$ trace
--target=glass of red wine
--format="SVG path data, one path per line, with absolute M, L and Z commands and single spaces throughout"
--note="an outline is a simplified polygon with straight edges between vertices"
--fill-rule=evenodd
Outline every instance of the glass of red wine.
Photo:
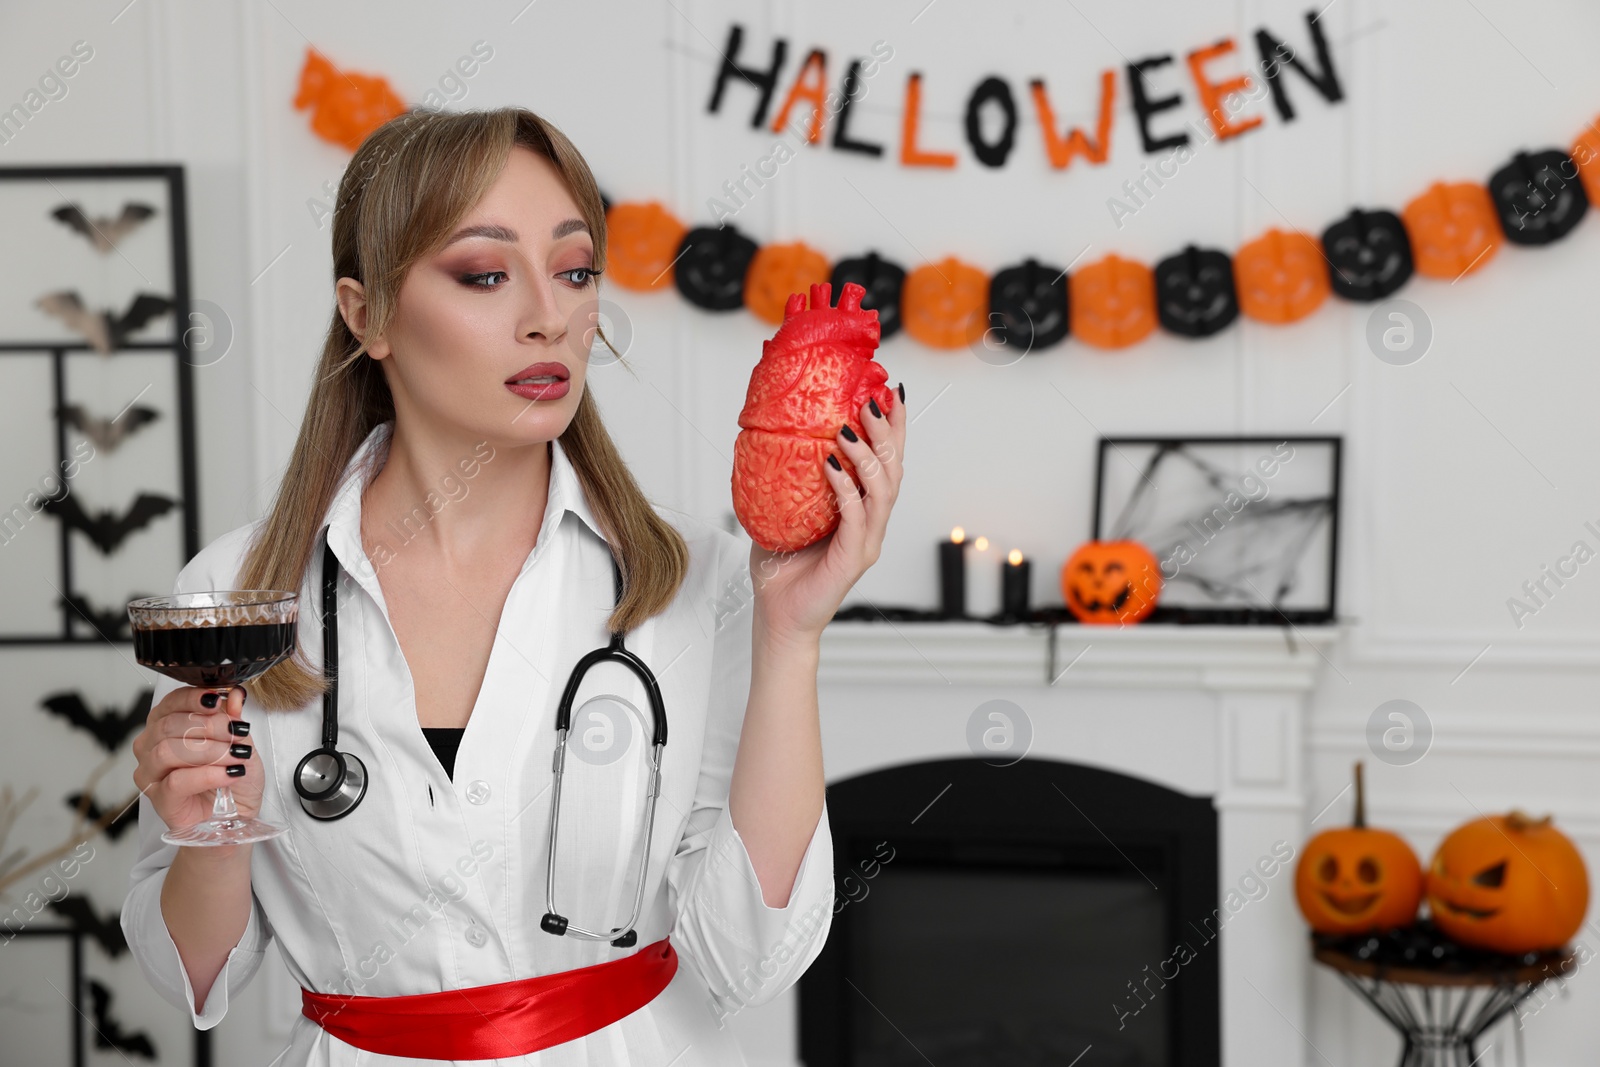
M 141 598 L 128 604 L 137 662 L 188 686 L 203 688 L 219 694 L 218 712 L 226 714 L 226 701 L 231 688 L 257 677 L 293 654 L 297 629 L 298 594 L 273 590 L 214 590 Z M 272 839 L 288 828 L 239 814 L 230 788 L 224 785 L 215 790 L 212 817 L 193 826 L 163 833 L 162 841 L 176 845 L 211 846 L 240 844 Z

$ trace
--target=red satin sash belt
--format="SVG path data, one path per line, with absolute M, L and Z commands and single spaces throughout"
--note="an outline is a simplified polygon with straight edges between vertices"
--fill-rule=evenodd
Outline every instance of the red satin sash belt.
M 302 1014 L 345 1043 L 375 1054 L 438 1060 L 470 1060 L 520 1056 L 581 1037 L 629 1015 L 655 998 L 674 977 L 679 960 L 667 937 L 625 957 L 567 971 L 495 984 L 423 994 L 382 997 L 315 993 L 302 988 Z

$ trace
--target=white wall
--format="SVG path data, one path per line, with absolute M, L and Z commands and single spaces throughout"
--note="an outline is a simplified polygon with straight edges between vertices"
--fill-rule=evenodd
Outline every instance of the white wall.
M 1112 158 L 1103 168 L 1048 169 L 1025 92 L 1028 77 L 1046 76 L 1061 121 L 1088 122 L 1099 70 L 1155 53 L 1179 53 L 1159 83 L 1185 92 L 1184 118 L 1199 118 L 1181 53 L 1232 35 L 1242 46 L 1262 23 L 1302 45 L 1304 2 L 997 3 L 742 5 L 715 2 L 446 5 L 148 1 L 6 6 L 0 21 L 0 100 L 8 104 L 77 39 L 91 41 L 97 56 L 0 156 L 0 164 L 177 160 L 188 167 L 194 294 L 224 307 L 239 329 L 234 351 L 198 375 L 202 541 L 258 516 L 292 440 L 331 305 L 327 235 L 306 206 L 341 175 L 348 153 L 313 137 L 291 101 L 308 40 L 342 67 L 383 75 L 414 101 L 480 39 L 496 50 L 458 106 L 529 105 L 572 135 L 613 199 L 661 199 L 687 220 L 708 220 L 706 201 L 777 138 L 748 128 L 751 92 L 733 85 L 720 116 L 704 113 L 729 21 L 743 21 L 751 60 L 779 33 L 790 40 L 789 73 L 812 46 L 828 48 L 832 78 L 881 38 L 895 51 L 856 109 L 855 134 L 895 146 L 905 74 L 924 72 L 924 138 L 963 156 L 955 172 L 910 172 L 893 162 L 807 148 L 735 220 L 760 241 L 804 238 L 835 258 L 872 247 L 909 265 L 951 253 L 991 270 L 1032 254 L 1066 264 L 1087 245 L 1152 261 L 1190 241 L 1233 248 L 1271 225 L 1318 230 L 1353 204 L 1399 206 L 1436 178 L 1483 180 L 1516 149 L 1563 145 L 1600 109 L 1600 67 L 1591 59 L 1600 7 L 1566 2 L 1340 0 L 1323 16 L 1347 100 L 1331 108 L 1296 83 L 1301 118 L 1287 126 L 1262 104 L 1266 128 L 1205 150 L 1119 231 L 1104 202 L 1145 163 L 1121 79 Z M 1004 368 L 897 337 L 879 352 L 917 417 L 908 445 L 908 479 L 880 562 L 856 590 L 877 603 L 934 603 L 933 541 L 958 522 L 1036 559 L 1034 602 L 1055 602 L 1059 561 L 1088 533 L 1094 442 L 1099 433 L 1340 433 L 1348 441 L 1340 601 L 1352 624 L 1313 701 L 1313 812 L 1342 790 L 1372 709 L 1392 697 L 1420 703 L 1438 734 L 1426 759 L 1401 769 L 1368 760 L 1372 818 L 1406 833 L 1425 857 L 1444 831 L 1484 809 L 1548 810 L 1600 860 L 1600 804 L 1587 788 L 1600 764 L 1600 725 L 1594 713 L 1600 586 L 1587 568 L 1519 630 L 1504 603 L 1600 518 L 1591 403 L 1600 379 L 1591 327 L 1600 221 L 1590 217 L 1570 239 L 1542 251 L 1511 247 L 1455 285 L 1418 278 L 1401 294 L 1422 306 L 1437 332 L 1429 356 L 1409 368 L 1380 364 L 1363 344 L 1364 310 L 1335 300 L 1288 328 L 1243 322 L 1204 343 L 1159 336 L 1112 355 L 1071 342 Z M 613 366 L 590 375 L 610 423 L 646 488 L 667 505 L 711 516 L 725 514 L 736 412 L 767 326 L 744 312 L 712 317 L 665 293 L 611 292 L 632 318 L 635 379 Z M 39 845 L 66 829 L 57 783 L 82 774 L 80 741 L 37 725 L 33 702 L 64 679 L 114 702 L 128 687 L 115 650 L 0 650 L 9 712 L 38 744 L 0 749 L 0 781 L 45 790 L 19 843 Z M 1345 989 L 1318 974 L 1305 1059 L 1343 1064 L 1394 1054 L 1393 1042 Z M 969 88 L 991 72 L 1008 75 L 1020 100 L 1019 145 L 1005 169 L 978 168 L 961 146 L 960 113 Z M 1577 1065 L 1600 1040 L 1600 987 L 1585 973 L 1525 1033 L 1531 1060 Z M 217 1031 L 224 1062 L 267 1062 L 279 1044 L 263 978 Z M 118 902 L 133 848 L 127 837 L 84 875 L 102 910 Z M 789 1032 L 788 1002 L 735 1020 L 758 1054 L 779 1050 Z M 121 985 L 134 1009 L 139 980 L 126 960 Z

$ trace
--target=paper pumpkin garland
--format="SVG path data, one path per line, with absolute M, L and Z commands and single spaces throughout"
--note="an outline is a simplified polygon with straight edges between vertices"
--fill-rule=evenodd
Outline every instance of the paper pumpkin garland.
M 759 317 L 775 325 L 783 323 L 786 303 L 792 293 L 809 291 L 811 285 L 829 281 L 829 265 L 824 255 L 802 242 L 768 245 L 757 250 L 747 270 L 744 285 L 744 305 Z
M 1001 270 L 990 281 L 988 302 L 989 312 L 989 327 L 999 335 L 1000 343 L 1016 347 L 1018 352 L 1024 353 L 1056 345 L 1069 334 L 1069 297 L 1065 269 L 1041 264 L 1030 257 L 1023 264 Z
M 698 227 L 687 232 L 678 251 L 673 270 L 673 279 L 678 290 L 691 304 L 712 311 L 731 311 L 743 306 L 745 276 L 758 249 L 755 242 L 730 225 L 717 227 Z
M 311 127 L 316 136 L 354 152 L 371 132 L 392 118 L 405 112 L 407 107 L 384 78 L 339 70 L 321 54 L 308 47 L 293 105 L 297 110 L 311 108 Z
M 1155 327 L 1157 318 L 1153 272 L 1143 264 L 1112 254 L 1070 275 L 1071 333 L 1078 338 L 1097 347 L 1112 349 L 1131 345 L 1147 336 Z
M 842 259 L 834 266 L 830 281 L 833 291 L 842 292 L 845 284 L 854 283 L 863 287 L 864 293 L 860 305 L 863 310 L 876 310 L 879 315 L 881 338 L 886 340 L 901 330 L 900 304 L 906 273 L 902 266 L 879 257 L 876 252 L 869 252 L 865 257 Z
M 1154 272 L 1158 317 L 1162 327 L 1176 335 L 1197 338 L 1210 336 L 1224 329 L 1238 317 L 1239 309 L 1231 258 L 1223 251 L 1189 245 L 1183 251 L 1159 261 Z
M 1327 262 L 1332 290 L 1343 298 L 1355 301 L 1374 301 L 1392 295 L 1415 273 L 1410 241 L 1401 218 L 1388 210 L 1362 210 L 1358 208 L 1326 229 L 1322 237 L 1322 250 Z
M 1412 246 L 1416 271 L 1426 276 L 1454 281 L 1465 274 L 1480 269 L 1497 252 L 1502 236 L 1494 207 L 1486 188 L 1469 182 L 1449 183 L 1438 182 L 1407 204 L 1401 214 Z
M 1531 154 L 1521 152 L 1491 177 L 1488 188 L 1507 241 L 1525 245 L 1544 245 L 1564 237 L 1576 227 L 1590 205 L 1574 160 L 1561 150 L 1547 150 Z
M 1327 266 L 1319 243 L 1306 234 L 1271 228 L 1262 236 L 1240 248 L 1234 258 L 1234 270 L 1240 308 L 1244 314 L 1259 321 L 1282 324 L 1297 321 L 1313 312 L 1328 296 L 1330 288 Z
M 1570 153 L 1578 170 L 1591 204 L 1600 204 L 1600 116 L 1584 129 L 1574 141 Z
M 645 203 L 627 203 L 608 206 L 606 213 L 607 247 L 606 271 L 619 285 L 636 290 L 652 290 L 671 285 L 673 281 L 671 270 L 686 233 L 685 227 L 657 201 Z
M 982 337 L 988 326 L 986 319 L 989 279 L 984 272 L 953 257 L 947 257 L 937 263 L 926 264 L 909 273 L 902 289 L 901 314 L 906 331 L 923 344 L 938 348 L 956 348 L 968 345 Z

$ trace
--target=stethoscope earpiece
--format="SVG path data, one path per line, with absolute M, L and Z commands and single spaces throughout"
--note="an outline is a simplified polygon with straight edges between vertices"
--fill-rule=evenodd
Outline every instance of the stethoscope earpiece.
M 346 815 L 358 805 L 366 792 L 368 780 L 364 763 L 355 755 L 324 748 L 316 750 L 303 757 L 297 766 L 294 778 L 295 789 L 307 814 L 322 820 L 333 820 Z

